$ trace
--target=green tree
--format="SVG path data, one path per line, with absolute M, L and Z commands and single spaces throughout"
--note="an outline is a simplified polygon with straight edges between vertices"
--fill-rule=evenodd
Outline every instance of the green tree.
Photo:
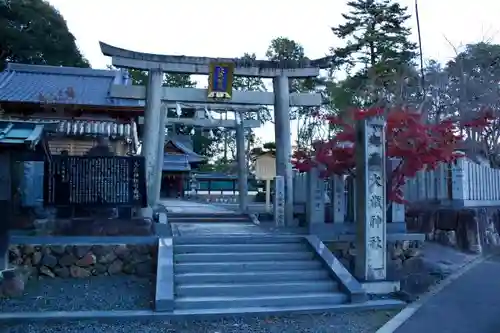
M 168 73 L 164 75 L 163 86 L 176 87 L 196 87 L 196 82 L 191 80 L 191 74 L 172 74 Z M 134 69 L 129 69 L 129 74 L 133 85 L 147 85 L 147 80 L 148 76 L 147 71 L 138 70 Z
M 479 130 L 471 128 L 462 128 L 467 138 L 467 146 L 463 149 L 471 159 L 477 155 L 487 156 L 494 167 L 500 167 L 500 101 L 498 97 L 500 93 L 498 82 L 500 82 L 500 45 L 481 42 L 468 45 L 443 67 L 434 68 L 434 75 L 429 75 L 430 69 L 427 70 L 426 82 L 427 94 L 433 96 L 430 114 L 437 118 L 450 117 L 457 117 L 463 121 L 468 121 L 477 117 L 478 113 L 482 112 L 486 109 L 496 118 L 487 126 Z
M 323 123 L 311 115 L 319 110 L 316 108 L 306 107 L 292 108 L 289 119 L 297 121 L 297 146 L 311 145 L 314 138 L 322 135 Z M 266 57 L 272 61 L 278 61 L 284 63 L 302 63 L 306 58 L 304 48 L 300 43 L 285 37 L 279 37 L 272 40 L 266 52 Z M 317 78 L 297 79 L 290 80 L 290 92 L 314 92 L 321 93 L 322 89 L 326 83 L 324 77 L 315 77 Z
M 233 80 L 233 89 L 241 91 L 268 91 L 262 79 L 257 77 L 246 77 L 236 76 Z M 262 106 L 258 112 L 247 112 L 243 114 L 243 119 L 248 119 L 260 120 L 261 124 L 263 124 L 271 120 L 272 118 L 270 111 L 266 106 Z M 250 163 L 250 154 L 251 150 L 259 141 L 255 134 L 255 130 L 250 128 L 245 130 L 246 148 L 246 159 L 247 163 Z M 250 62 L 255 61 L 256 57 L 255 53 L 245 53 L 242 58 Z M 226 131 L 225 141 L 236 145 L 235 139 L 235 135 L 231 136 L 228 136 Z
M 346 70 L 348 75 L 346 79 L 331 83 L 327 92 L 337 112 L 342 112 L 349 107 L 370 105 L 380 101 L 380 95 L 391 99 L 400 98 L 401 92 L 397 90 L 401 87 L 401 78 L 415 77 L 414 60 L 416 56 L 417 45 L 410 40 L 411 30 L 405 25 L 410 16 L 407 12 L 407 7 L 402 6 L 394 0 L 353 0 L 348 2 L 349 12 L 343 15 L 345 22 L 331 29 L 338 39 L 347 40 L 346 46 L 331 49 L 334 60 L 334 70 L 341 69 Z
M 347 3 L 350 8 L 350 12 L 342 15 L 347 22 L 331 29 L 339 39 L 348 40 L 346 46 L 333 49 L 336 65 L 345 65 L 354 66 L 358 64 L 371 67 L 380 66 L 381 71 L 385 68 L 392 70 L 411 63 L 416 55 L 417 45 L 409 40 L 412 31 L 404 25 L 410 17 L 407 13 L 407 7 L 402 6 L 394 0 L 354 0 Z
M 82 55 L 75 42 L 75 37 L 70 33 L 65 20 L 57 10 L 47 2 L 42 0 L 12 0 L 0 2 L 0 70 L 4 69 L 7 62 L 12 62 L 43 65 L 89 67 L 89 63 Z

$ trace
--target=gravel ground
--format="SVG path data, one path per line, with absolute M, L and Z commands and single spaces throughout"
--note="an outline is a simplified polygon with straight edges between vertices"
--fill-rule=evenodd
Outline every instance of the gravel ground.
M 0 312 L 26 311 L 61 311 L 96 310 L 120 310 L 151 309 L 154 292 L 153 280 L 131 276 L 103 276 L 83 279 L 71 279 L 45 278 L 38 280 L 30 280 L 27 284 L 23 296 L 19 298 L 7 299 L 0 299 Z
M 108 324 L 88 322 L 81 322 L 68 324 L 50 325 L 43 325 L 37 324 L 0 327 L 0 332 L 11 333 L 98 333 L 104 332 L 109 333 L 208 333 L 318 333 L 373 333 L 392 317 L 397 312 L 385 311 L 368 311 L 364 312 L 339 314 L 308 315 L 261 318 L 236 318 L 213 321 L 190 321 L 170 323 L 157 321 L 153 322 L 125 322 L 121 324 Z

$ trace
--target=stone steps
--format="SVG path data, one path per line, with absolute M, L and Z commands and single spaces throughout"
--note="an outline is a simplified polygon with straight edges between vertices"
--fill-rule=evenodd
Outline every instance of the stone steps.
M 320 269 L 314 270 L 288 271 L 260 272 L 256 273 L 257 272 L 232 273 L 225 272 L 223 273 L 205 273 L 201 272 L 197 273 L 180 274 L 176 273 L 174 277 L 176 284 L 186 283 L 185 284 L 191 283 L 193 284 L 206 283 L 245 283 L 249 282 L 284 281 L 316 281 L 320 279 L 329 279 L 329 275 L 327 271 Z
M 178 263 L 195 262 L 199 263 L 216 261 L 219 262 L 229 262 L 234 261 L 234 258 L 238 258 L 239 262 L 262 261 L 278 261 L 303 260 L 311 260 L 314 258 L 314 254 L 310 252 L 303 252 L 298 251 L 294 252 L 237 252 L 215 253 L 187 253 L 175 254 L 174 260 Z
M 314 293 L 295 292 L 290 294 L 276 294 L 274 293 L 263 296 L 249 296 L 231 297 L 227 296 L 211 297 L 181 297 L 176 300 L 176 309 L 182 310 L 191 309 L 195 309 L 220 308 L 225 309 L 247 307 L 278 307 L 282 306 L 335 305 L 343 303 L 347 301 L 347 297 L 345 294 L 338 292 Z
M 304 252 L 308 251 L 307 244 L 301 243 L 275 243 L 253 244 L 244 243 L 242 244 L 192 244 L 176 245 L 174 248 L 174 254 L 200 254 L 204 253 L 207 254 L 236 253 L 242 254 L 247 253 L 278 252 L 283 252 L 287 253 L 294 252 Z
M 195 238 L 179 237 L 174 240 L 174 279 L 175 291 L 174 312 L 191 313 L 226 313 L 240 309 L 254 309 L 250 312 L 260 312 L 255 309 L 271 309 L 278 311 L 295 308 L 328 309 L 348 302 L 348 296 L 339 290 L 337 282 L 332 278 L 320 259 L 316 257 L 314 251 L 306 242 L 304 238 L 297 236 L 228 236 L 224 237 L 199 237 Z
M 202 294 L 208 297 L 221 297 L 225 296 L 232 297 L 241 297 L 264 296 L 268 294 L 271 287 L 274 295 L 280 295 L 293 294 L 294 292 L 315 293 L 326 293 L 332 291 L 338 290 L 338 286 L 336 282 L 326 279 L 319 280 L 314 283 L 307 281 L 286 281 L 270 283 L 266 281 L 257 282 L 235 283 L 219 283 L 185 284 L 179 284 L 177 287 L 177 295 L 180 297 L 195 297 Z

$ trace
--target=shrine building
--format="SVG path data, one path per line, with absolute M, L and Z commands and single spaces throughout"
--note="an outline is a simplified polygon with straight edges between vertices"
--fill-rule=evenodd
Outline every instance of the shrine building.
M 110 92 L 112 85 L 132 85 L 128 72 L 124 70 L 98 70 L 94 69 L 20 64 L 10 63 L 0 75 L 0 119 L 25 120 L 51 123 L 58 122 L 56 129 L 48 133 L 48 144 L 51 154 L 57 155 L 66 152 L 70 155 L 84 155 L 103 137 L 109 139 L 109 148 L 116 156 L 137 155 L 141 153 L 142 119 L 145 101 L 111 97 Z M 189 177 L 189 173 L 207 159 L 203 156 L 199 155 L 193 151 L 191 136 L 169 135 L 165 141 L 162 182 L 162 192 L 167 197 L 183 197 L 185 184 Z M 26 162 L 26 173 L 30 179 L 25 185 L 41 183 L 43 176 L 43 162 Z M 26 188 L 24 199 L 26 205 L 31 205 L 40 200 L 42 193 L 41 185 L 35 190 Z

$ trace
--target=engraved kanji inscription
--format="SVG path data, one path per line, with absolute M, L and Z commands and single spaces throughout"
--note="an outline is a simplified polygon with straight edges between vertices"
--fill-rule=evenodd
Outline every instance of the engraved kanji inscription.
M 373 152 L 369 155 L 368 160 L 368 166 L 371 167 L 380 167 L 382 163 L 382 159 L 380 153 L 378 152 Z
M 375 173 L 371 173 L 369 179 L 369 183 L 370 187 L 377 186 L 375 187 L 379 187 L 383 186 L 383 182 L 381 174 Z
M 369 238 L 369 245 L 370 249 L 375 250 L 382 249 L 383 247 L 382 241 L 381 237 L 377 236 L 373 236 Z
M 382 209 L 383 207 L 382 196 L 378 195 L 371 195 L 370 200 L 369 198 L 369 203 L 372 208 L 377 208 Z
M 373 215 L 370 217 L 369 224 L 371 228 L 379 228 L 381 225 L 383 221 L 382 217 L 379 215 Z

